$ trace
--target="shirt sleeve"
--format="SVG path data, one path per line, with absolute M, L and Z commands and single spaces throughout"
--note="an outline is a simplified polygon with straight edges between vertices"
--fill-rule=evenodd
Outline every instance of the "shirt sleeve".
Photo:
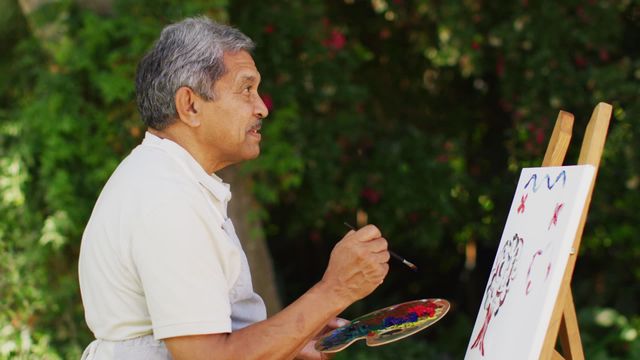
M 236 274 L 229 274 L 229 265 L 237 255 L 220 229 L 216 229 L 216 223 L 207 209 L 198 209 L 197 205 L 183 199 L 160 205 L 145 216 L 133 241 L 132 254 L 141 283 L 144 290 L 155 338 L 160 339 L 178 336 L 231 332 L 231 309 L 229 297 L 229 289 L 230 279 Z

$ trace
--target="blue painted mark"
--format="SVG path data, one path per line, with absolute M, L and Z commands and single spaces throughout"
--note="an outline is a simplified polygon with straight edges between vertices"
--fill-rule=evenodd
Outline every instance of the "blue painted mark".
M 556 177 L 552 184 L 551 178 L 548 174 L 543 177 L 546 179 L 547 188 L 550 190 L 560 181 L 562 181 L 562 186 L 566 185 L 566 180 L 567 176 L 565 170 L 562 170 Z M 526 189 L 532 184 L 532 189 L 535 194 L 538 190 L 544 181 L 545 180 L 538 182 L 538 175 L 533 173 L 523 188 Z

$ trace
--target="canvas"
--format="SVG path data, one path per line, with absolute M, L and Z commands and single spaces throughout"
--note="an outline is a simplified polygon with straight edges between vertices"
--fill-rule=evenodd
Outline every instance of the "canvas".
M 466 353 L 465 360 L 490 359 L 538 359 L 569 257 L 572 253 L 572 246 L 595 171 L 592 165 L 528 168 L 522 170 L 497 252 Z

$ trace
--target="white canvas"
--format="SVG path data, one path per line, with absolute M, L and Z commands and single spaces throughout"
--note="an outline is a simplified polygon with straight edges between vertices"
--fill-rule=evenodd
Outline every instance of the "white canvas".
M 538 359 L 566 266 L 595 171 L 592 165 L 528 168 L 522 170 L 481 305 L 466 353 L 465 360 L 486 359 L 496 360 Z

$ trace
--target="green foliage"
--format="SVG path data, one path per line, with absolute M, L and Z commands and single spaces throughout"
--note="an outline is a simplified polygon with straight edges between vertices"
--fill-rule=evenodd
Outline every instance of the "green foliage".
M 349 308 L 345 316 L 354 316 L 398 301 L 429 296 L 448 297 L 456 303 L 455 322 L 470 324 L 455 330 L 464 335 L 449 353 L 460 357 L 464 352 L 512 196 L 513 189 L 520 167 L 540 165 L 556 114 L 561 108 L 576 114 L 574 138 L 566 163 L 575 163 L 584 128 L 594 106 L 602 100 L 614 104 L 615 112 L 574 282 L 578 309 L 610 304 L 629 314 L 636 314 L 638 293 L 636 260 L 639 247 L 632 241 L 639 228 L 633 217 L 637 212 L 638 159 L 632 145 L 638 142 L 639 59 L 637 45 L 639 1 L 608 1 L 543 3 L 526 1 L 502 3 L 472 1 L 446 2 L 420 1 L 310 1 L 302 12 L 297 2 L 264 1 L 259 4 L 234 2 L 230 10 L 231 20 L 259 41 L 255 56 L 264 76 L 263 87 L 275 104 L 266 125 L 289 130 L 266 138 L 263 157 L 251 167 L 259 172 L 258 194 L 268 194 L 268 234 L 286 297 L 291 301 L 320 277 L 330 249 L 345 231 L 343 221 L 355 222 L 356 211 L 366 212 L 369 221 L 380 226 L 393 248 L 429 270 L 426 275 L 414 276 L 393 265 L 389 278 L 373 295 Z M 593 345 L 605 354 L 614 351 L 610 342 Z M 283 156 L 282 148 L 270 144 L 285 142 L 290 156 Z M 632 351 L 620 354 L 632 358 Z
M 640 327 L 640 317 L 634 315 L 631 319 L 612 308 L 604 308 L 594 307 L 586 309 L 579 314 L 579 320 L 583 330 L 582 335 L 585 345 L 585 354 L 588 354 L 589 359 L 603 360 L 628 359 L 635 359 L 640 357 L 640 341 L 639 337 Z
M 34 16 L 34 26 L 48 26 L 47 19 L 67 18 L 67 22 L 55 26 L 64 31 L 62 36 L 49 38 L 46 46 L 41 45 L 42 38 L 27 38 L 14 50 L 13 61 L 4 70 L 14 75 L 2 84 L 10 89 L 2 95 L 2 103 L 11 105 L 1 115 L 0 142 L 2 149 L 0 176 L 1 201 L 0 206 L 0 233 L 2 240 L 0 251 L 0 291 L 3 301 L 0 307 L 0 358 L 77 358 L 91 338 L 84 322 L 77 281 L 77 257 L 82 231 L 98 194 L 107 178 L 119 162 L 140 139 L 143 129 L 135 109 L 133 81 L 137 62 L 167 22 L 184 16 L 207 13 L 214 17 L 224 13 L 224 2 L 192 2 L 187 7 L 170 1 L 164 9 L 151 2 L 128 6 L 127 2 L 114 4 L 114 12 L 119 16 L 102 17 L 79 8 L 68 2 L 61 2 L 43 9 L 49 16 Z
M 640 163 L 635 146 L 639 141 L 640 96 L 640 1 L 484 2 L 473 0 L 441 2 L 431 0 L 313 1 L 139 1 L 115 1 L 109 15 L 97 15 L 67 1 L 58 1 L 30 17 L 31 28 L 51 22 L 59 25 L 60 35 L 45 39 L 26 35 L 27 21 L 19 16 L 15 1 L 0 18 L 17 30 L 0 32 L 9 45 L 0 57 L 0 302 L 0 358 L 76 358 L 91 338 L 83 320 L 75 269 L 81 233 L 100 189 L 121 158 L 140 140 L 143 129 L 135 110 L 133 79 L 137 61 L 168 22 L 201 13 L 238 26 L 259 44 L 254 55 L 263 79 L 260 91 L 273 108 L 264 128 L 263 155 L 243 168 L 255 181 L 255 193 L 265 206 L 266 228 L 285 298 L 291 300 L 320 278 L 333 244 L 345 233 L 344 220 L 356 224 L 356 211 L 368 214 L 368 221 L 379 225 L 393 248 L 420 266 L 420 275 L 409 273 L 393 262 L 389 279 L 371 296 L 349 308 L 344 316 L 354 316 L 409 298 L 444 297 L 453 301 L 454 309 L 440 324 L 407 341 L 374 350 L 358 344 L 337 358 L 459 358 L 464 354 L 520 167 L 539 165 L 557 112 L 560 108 L 576 114 L 573 145 L 566 163 L 574 163 L 585 124 L 595 103 L 606 100 L 614 105 L 614 115 L 574 278 L 574 298 L 581 313 L 582 333 L 589 358 L 638 358 L 637 338 L 640 289 L 638 230 Z M 609 326 L 596 319 L 614 313 Z

